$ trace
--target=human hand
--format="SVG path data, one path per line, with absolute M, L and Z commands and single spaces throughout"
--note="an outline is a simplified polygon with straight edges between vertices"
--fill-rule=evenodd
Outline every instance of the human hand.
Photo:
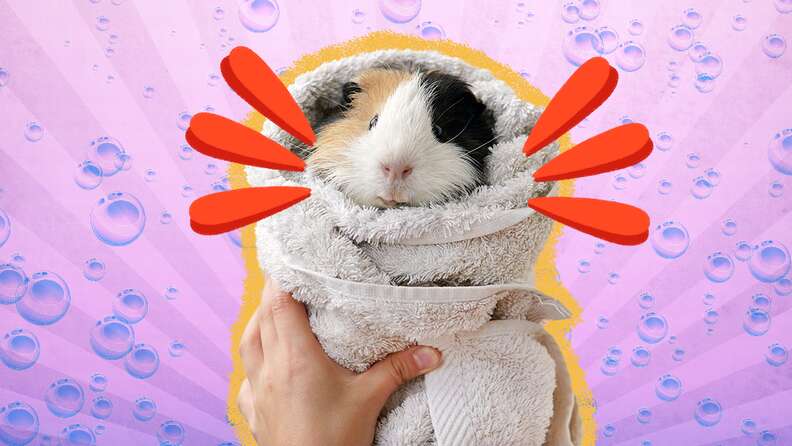
M 441 361 L 441 353 L 434 348 L 417 346 L 390 355 L 359 375 L 340 366 L 328 357 L 312 332 L 304 306 L 292 298 L 290 294 L 280 291 L 272 279 L 268 277 L 260 306 L 246 327 L 240 343 L 240 352 L 247 376 L 240 389 L 237 402 L 259 446 L 323 445 L 334 446 L 372 445 L 378 416 L 389 396 L 402 384 L 438 367 Z

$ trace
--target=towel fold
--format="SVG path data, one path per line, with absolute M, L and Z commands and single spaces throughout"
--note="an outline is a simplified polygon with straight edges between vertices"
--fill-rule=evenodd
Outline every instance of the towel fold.
M 308 308 L 311 326 L 329 357 L 351 370 L 362 371 L 385 356 L 418 342 L 439 347 L 444 353 L 443 367 L 402 387 L 391 398 L 381 414 L 375 442 L 381 445 L 558 445 L 575 444 L 577 419 L 567 371 L 557 347 L 540 325 L 543 320 L 568 318 L 569 313 L 560 303 L 536 290 L 530 281 L 534 263 L 549 234 L 552 221 L 526 207 L 529 198 L 556 194 L 554 183 L 534 183 L 532 173 L 559 152 L 557 142 L 526 158 L 521 147 L 542 110 L 517 98 L 511 89 L 488 72 L 437 52 L 389 50 L 367 53 L 330 62 L 298 77 L 288 89 L 316 129 L 333 119 L 342 85 L 364 69 L 382 65 L 409 70 L 438 70 L 453 74 L 469 83 L 474 93 L 494 113 L 497 141 L 486 160 L 486 185 L 457 200 L 431 206 L 382 209 L 359 206 L 312 172 L 284 172 L 246 167 L 248 182 L 255 186 L 293 185 L 310 187 L 311 197 L 256 224 L 257 254 L 261 266 Z M 303 156 L 308 149 L 268 121 L 262 133 Z

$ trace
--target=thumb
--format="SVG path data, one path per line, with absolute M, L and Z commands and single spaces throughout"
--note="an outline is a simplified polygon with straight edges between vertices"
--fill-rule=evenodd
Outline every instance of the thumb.
M 370 395 L 380 404 L 384 405 L 390 395 L 400 386 L 406 382 L 437 368 L 442 362 L 440 351 L 432 347 L 420 346 L 415 346 L 401 352 L 393 353 L 374 365 L 367 371 L 359 376 L 361 383 L 370 390 Z

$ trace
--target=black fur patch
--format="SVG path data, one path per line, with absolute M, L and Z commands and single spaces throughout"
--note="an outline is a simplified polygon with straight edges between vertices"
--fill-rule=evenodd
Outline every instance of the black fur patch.
M 449 142 L 457 145 L 469 156 L 479 173 L 479 185 L 483 178 L 484 159 L 490 152 L 490 147 L 496 143 L 493 129 L 494 121 L 491 113 L 482 102 L 477 99 L 466 82 L 455 76 L 437 72 L 428 72 L 423 75 L 423 85 L 432 92 L 431 105 L 432 121 L 436 139 L 444 143 Z

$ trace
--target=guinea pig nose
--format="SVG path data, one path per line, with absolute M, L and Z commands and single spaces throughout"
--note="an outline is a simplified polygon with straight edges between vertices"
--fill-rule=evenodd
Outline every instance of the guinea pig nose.
M 389 164 L 382 164 L 381 167 L 384 174 L 389 181 L 401 180 L 407 178 L 412 172 L 412 167 L 408 166 Z

